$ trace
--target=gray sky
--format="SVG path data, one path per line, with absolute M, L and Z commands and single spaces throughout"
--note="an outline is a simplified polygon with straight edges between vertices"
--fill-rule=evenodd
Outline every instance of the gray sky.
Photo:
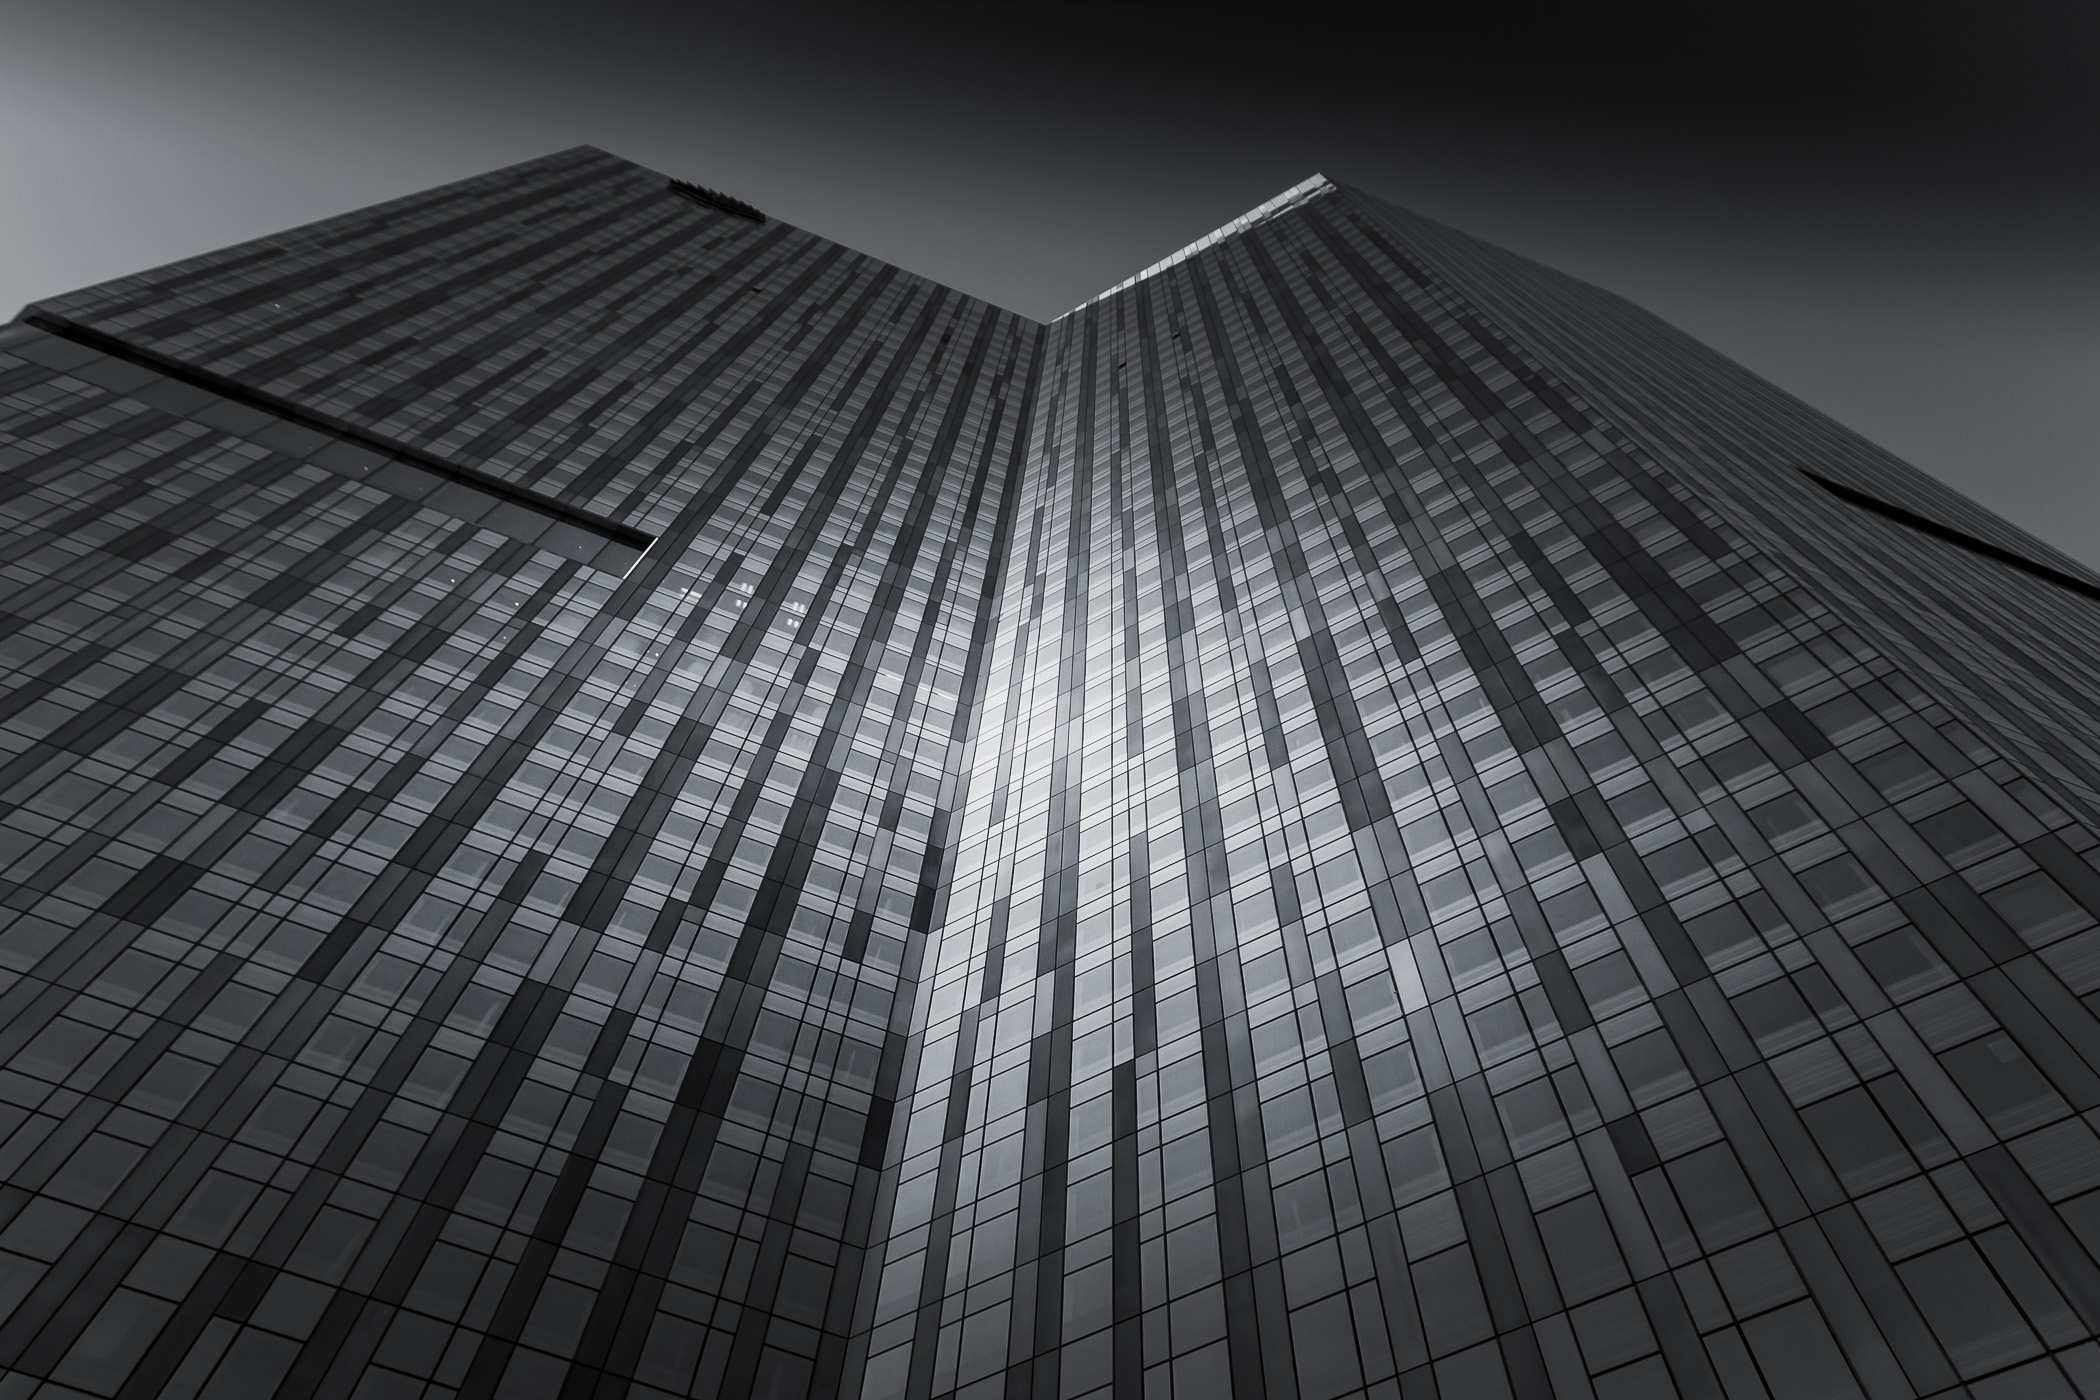
M 0 0 L 0 315 L 31 300 L 581 142 L 732 192 L 781 217 L 1028 314 L 1053 316 L 1318 169 L 1624 294 L 2089 564 L 2100 559 L 2100 191 L 2095 190 L 2100 7 L 2078 3 L 1487 6 L 1290 4 L 1263 22 L 1228 20 L 1216 6 L 722 5 L 601 0 L 592 5 L 223 0 Z

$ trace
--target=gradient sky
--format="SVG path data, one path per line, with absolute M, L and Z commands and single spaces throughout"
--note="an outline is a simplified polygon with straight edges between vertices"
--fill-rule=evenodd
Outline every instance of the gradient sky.
M 782 218 L 1026 313 L 1053 316 L 1317 170 L 1622 293 L 2087 563 L 2100 557 L 2100 6 L 2085 0 L 1949 3 L 1276 5 L 1258 22 L 1216 6 L 911 4 L 409 3 L 405 0 L 0 0 L 0 315 L 32 300 L 581 142 L 729 191 Z

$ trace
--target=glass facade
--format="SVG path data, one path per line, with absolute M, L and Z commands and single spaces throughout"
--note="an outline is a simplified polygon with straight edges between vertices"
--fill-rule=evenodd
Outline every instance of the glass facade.
M 583 148 L 29 307 L 0 352 L 0 1396 L 1255 1398 L 1960 1396 L 2100 1396 L 2100 634 L 2090 598 L 2002 560 L 2095 577 L 1621 300 L 1317 176 L 1073 313 L 1042 325 Z

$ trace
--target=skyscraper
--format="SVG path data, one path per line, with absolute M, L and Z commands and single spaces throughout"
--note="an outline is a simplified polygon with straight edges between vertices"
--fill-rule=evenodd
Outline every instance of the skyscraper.
M 1001 310 L 598 151 L 578 149 L 30 307 L 0 338 L 4 614 L 0 841 L 0 1400 L 46 1395 L 1150 1397 L 2041 1397 L 2100 1394 L 2100 926 L 2100 579 L 1619 299 L 1317 176 L 1048 326 Z

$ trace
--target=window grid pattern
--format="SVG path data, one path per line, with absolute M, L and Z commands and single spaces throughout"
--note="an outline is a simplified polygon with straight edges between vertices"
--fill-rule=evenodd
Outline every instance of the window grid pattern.
M 0 1395 L 1087 1397 L 2050 1397 L 2100 1393 L 2100 849 L 2087 603 L 1830 497 L 1804 468 L 2059 568 L 2065 562 L 1619 301 L 1346 188 L 1315 180 L 1043 327 L 779 223 L 754 224 L 677 198 L 654 173 L 585 147 L 47 302 L 0 349 Z M 570 511 L 523 509 L 489 477 Z

